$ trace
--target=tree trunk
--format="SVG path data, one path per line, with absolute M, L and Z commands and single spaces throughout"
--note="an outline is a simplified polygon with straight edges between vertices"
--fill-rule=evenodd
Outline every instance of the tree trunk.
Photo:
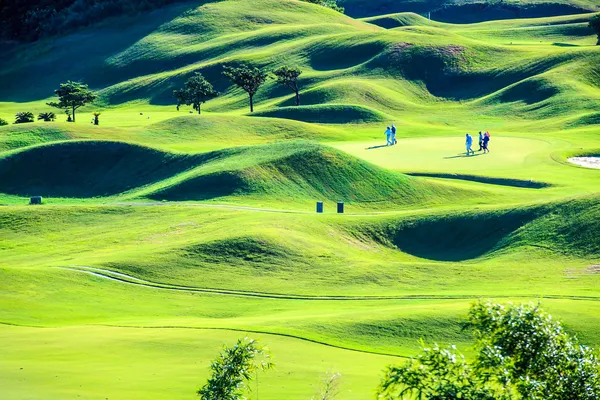
M 250 111 L 252 114 L 253 110 L 253 95 L 251 94 L 249 95 L 250 99 Z
M 300 104 L 299 92 L 296 89 L 295 94 L 296 107 L 297 106 L 301 105 Z
M 75 106 L 72 106 L 72 119 L 74 124 L 76 120 L 75 115 L 76 111 Z

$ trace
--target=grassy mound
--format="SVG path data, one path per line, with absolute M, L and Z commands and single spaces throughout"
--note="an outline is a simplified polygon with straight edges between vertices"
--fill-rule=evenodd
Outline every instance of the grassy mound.
M 39 195 L 54 197 L 71 197 L 82 198 L 113 195 L 163 179 L 192 167 L 201 161 L 199 157 L 194 157 L 174 155 L 139 146 L 117 142 L 91 141 L 65 142 L 35 147 L 10 155 L 0 159 L 0 192 L 24 196 Z
M 429 183 L 380 168 L 337 150 L 324 146 L 300 142 L 275 144 L 218 152 L 219 156 L 214 156 L 217 160 L 200 169 L 198 175 L 154 192 L 148 197 L 158 200 L 202 200 L 225 197 L 230 195 L 268 197 L 288 201 L 303 201 L 320 200 L 343 201 L 356 204 L 367 203 L 372 206 L 379 204 L 409 205 L 427 202 L 434 202 L 453 196 L 467 195 L 469 192 Z
M 304 122 L 334 124 L 355 123 L 368 123 L 381 122 L 390 119 L 382 113 L 363 106 L 353 105 L 310 105 L 308 106 L 297 106 L 282 107 L 253 113 L 254 116 L 290 119 Z

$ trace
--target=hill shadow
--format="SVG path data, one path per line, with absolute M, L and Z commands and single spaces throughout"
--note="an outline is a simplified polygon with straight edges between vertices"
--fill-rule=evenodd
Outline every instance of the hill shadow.
M 24 196 L 40 195 L 51 197 L 89 198 L 113 195 L 164 179 L 194 167 L 210 158 L 210 154 L 197 156 L 175 155 L 140 146 L 117 142 L 91 141 L 64 142 L 34 147 L 0 159 L 0 192 L 10 194 Z
M 61 83 L 69 79 L 82 81 L 94 88 L 100 88 L 112 85 L 122 81 L 124 77 L 107 67 L 106 62 L 108 58 L 125 50 L 151 33 L 164 24 L 192 9 L 217 0 L 202 0 L 192 3 L 184 2 L 149 12 L 133 17 L 113 17 L 124 19 L 119 25 L 122 29 L 114 29 L 114 25 L 107 23 L 111 20 L 104 20 L 101 24 L 84 28 L 66 36 L 44 39 L 37 42 L 13 46 L 3 57 L 4 66 L 0 71 L 0 100 L 11 102 L 26 102 L 48 98 Z M 74 53 L 78 55 L 77 59 L 73 58 Z

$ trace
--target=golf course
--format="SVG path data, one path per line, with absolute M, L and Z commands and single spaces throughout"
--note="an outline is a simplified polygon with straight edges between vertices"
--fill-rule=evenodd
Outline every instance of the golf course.
M 299 0 L 195 0 L 163 2 L 158 8 L 116 15 L 32 40 L 4 40 L 0 65 L 0 119 L 7 121 L 0 133 L 0 400 L 195 399 L 222 347 L 249 336 L 268 348 L 275 366 L 252 382 L 248 400 L 311 400 L 326 373 L 341 373 L 339 400 L 373 399 L 386 365 L 399 364 L 420 351 L 421 343 L 457 346 L 468 358 L 473 355 L 471 334 L 461 326 L 470 306 L 478 299 L 515 304 L 537 302 L 585 345 L 600 349 L 600 169 L 594 163 L 600 156 L 600 45 L 589 22 L 600 10 L 600 5 L 586 0 L 510 0 L 511 11 L 483 10 L 471 2 L 429 1 L 339 0 L 346 12 Z M 97 96 L 71 115 L 47 104 L 58 101 L 55 92 L 67 80 L 85 83 Z M 197 71 L 214 86 L 214 94 L 197 109 L 173 96 Z M 223 72 L 245 64 L 267 73 L 249 108 L 249 95 Z M 298 67 L 299 106 L 292 90 L 276 81 L 272 71 L 284 66 Z M 40 113 L 56 112 L 54 120 L 13 123 L 18 112 Z M 489 152 L 479 151 L 478 132 L 489 132 Z M 386 145 L 386 127 L 395 124 L 397 145 Z M 465 134 L 472 135 L 474 155 L 466 154 Z M 33 196 L 42 196 L 41 205 L 29 205 Z M 316 202 L 323 202 L 324 212 L 316 213 Z M 337 202 L 344 202 L 344 213 L 337 213 Z

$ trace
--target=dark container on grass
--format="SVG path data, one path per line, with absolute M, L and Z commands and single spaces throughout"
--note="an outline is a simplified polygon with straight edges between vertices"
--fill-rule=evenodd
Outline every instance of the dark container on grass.
M 337 213 L 342 214 L 344 213 L 344 202 L 338 202 L 337 205 Z
M 43 200 L 42 196 L 32 196 L 34 197 L 30 197 L 30 205 L 38 205 L 42 204 L 42 200 Z
M 316 202 L 316 212 L 319 213 L 323 213 L 323 202 Z

